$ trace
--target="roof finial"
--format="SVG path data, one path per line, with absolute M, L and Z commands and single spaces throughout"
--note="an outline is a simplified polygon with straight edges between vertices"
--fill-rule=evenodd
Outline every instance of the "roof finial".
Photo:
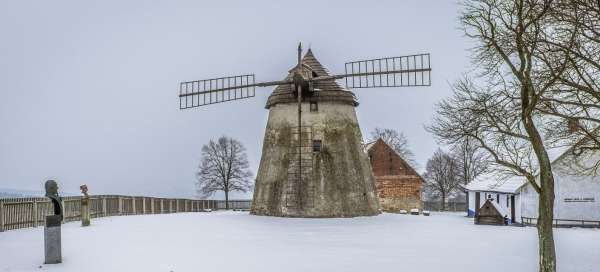
M 298 66 L 300 66 L 301 60 L 302 49 L 302 45 L 300 41 L 299 43 L 298 48 Z

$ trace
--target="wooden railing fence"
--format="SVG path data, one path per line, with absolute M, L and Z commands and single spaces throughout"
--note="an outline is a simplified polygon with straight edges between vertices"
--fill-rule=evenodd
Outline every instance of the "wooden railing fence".
M 600 221 L 589 220 L 569 219 L 553 219 L 553 227 L 574 227 L 595 228 L 600 228 Z M 533 226 L 537 225 L 537 218 L 521 217 L 522 221 L 522 225 Z
M 174 199 L 136 196 L 108 195 L 96 195 L 90 197 L 90 214 L 92 218 L 112 216 L 151 214 L 173 213 L 182 212 L 200 212 L 209 209 L 214 210 L 218 209 L 218 201 L 212 200 Z M 8 230 L 40 226 L 44 224 L 46 216 L 52 213 L 52 208 L 48 199 L 43 197 L 35 197 L 31 198 L 4 198 L 0 199 L 0 232 Z M 63 197 L 63 214 L 65 222 L 76 221 L 80 220 L 81 197 L 77 196 Z
M 464 212 L 466 211 L 467 203 L 461 202 L 450 202 L 446 203 L 446 205 L 445 209 L 442 209 L 441 203 L 438 201 L 424 201 L 422 202 L 423 206 L 423 210 L 434 211 L 441 211 L 446 210 L 444 211 L 459 212 Z
M 236 209 L 244 210 L 248 210 L 251 208 L 252 200 L 229 200 L 229 209 L 235 210 Z M 217 209 L 225 209 L 226 206 L 225 201 L 221 200 L 220 199 L 217 203 Z

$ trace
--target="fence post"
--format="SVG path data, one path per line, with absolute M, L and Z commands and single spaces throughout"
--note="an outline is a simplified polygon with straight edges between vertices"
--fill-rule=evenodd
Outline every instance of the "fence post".
M 0 232 L 3 232 L 5 230 L 4 217 L 5 210 L 4 207 L 4 202 L 0 201 Z
M 155 199 L 153 198 L 150 199 L 151 203 L 151 208 L 150 206 L 151 210 L 151 214 L 155 214 Z
M 145 214 L 146 212 L 146 204 L 145 206 L 146 202 L 146 197 L 143 197 L 142 200 L 142 206 L 143 206 L 142 210 L 142 214 Z
M 107 209 L 106 204 L 106 197 L 104 196 L 101 197 L 102 209 L 102 216 L 105 217 L 107 216 L 106 213 L 107 212 L 106 207 Z
M 38 211 L 37 202 L 34 198 L 33 203 L 33 227 L 37 227 L 38 215 L 37 217 Z
M 123 200 L 122 197 L 118 197 L 118 215 L 122 215 Z
M 179 202 L 181 202 L 177 199 L 175 199 L 175 211 L 176 213 L 179 212 Z
M 136 198 L 134 197 L 132 197 L 132 211 L 134 215 L 137 214 L 136 211 Z
M 67 216 L 66 212 L 66 208 L 64 199 L 61 200 L 62 206 L 62 213 L 63 217 L 62 218 L 62 222 L 60 223 L 64 223 Z
M 161 199 L 160 206 L 160 213 L 163 213 L 164 209 L 164 199 Z

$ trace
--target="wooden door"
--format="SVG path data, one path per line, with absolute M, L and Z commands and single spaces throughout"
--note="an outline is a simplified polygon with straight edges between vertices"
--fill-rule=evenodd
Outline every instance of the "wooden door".
M 515 196 L 513 195 L 511 195 L 511 222 L 514 223 L 515 221 Z
M 479 213 L 480 205 L 480 192 L 476 192 L 475 197 L 475 215 L 476 217 Z

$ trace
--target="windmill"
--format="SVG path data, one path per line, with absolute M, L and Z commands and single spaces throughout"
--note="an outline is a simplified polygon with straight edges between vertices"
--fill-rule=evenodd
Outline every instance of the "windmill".
M 357 97 L 348 89 L 394 87 L 431 86 L 430 54 L 421 54 L 346 62 L 344 74 L 330 74 L 315 57 L 310 48 L 303 57 L 301 43 L 298 47 L 297 63 L 288 73 L 286 78 L 278 81 L 256 82 L 254 74 L 181 82 L 179 91 L 180 109 L 186 109 L 253 97 L 257 87 L 276 86 L 266 103 L 269 114 L 263 145 L 262 157 L 257 175 L 251 213 L 257 215 L 293 217 L 347 217 L 379 214 L 379 204 L 375 190 L 374 180 L 367 156 L 362 147 L 362 139 L 354 107 L 358 106 Z M 346 88 L 342 88 L 335 80 L 344 80 Z

